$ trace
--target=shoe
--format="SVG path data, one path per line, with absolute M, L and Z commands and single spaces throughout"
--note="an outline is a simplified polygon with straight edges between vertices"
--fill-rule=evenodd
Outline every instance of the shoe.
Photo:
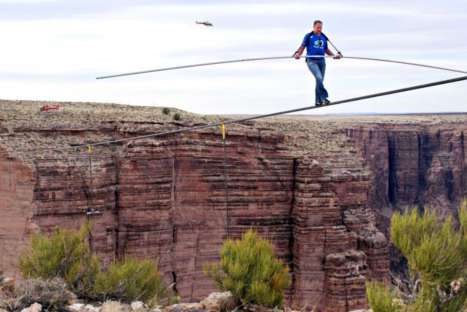
M 323 105 L 329 105 L 332 103 L 327 99 L 325 99 L 322 104 Z
M 323 106 L 323 103 L 316 103 L 315 106 L 318 107 Z

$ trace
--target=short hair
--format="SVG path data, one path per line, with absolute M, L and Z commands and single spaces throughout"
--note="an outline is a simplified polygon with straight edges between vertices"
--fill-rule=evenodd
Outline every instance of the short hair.
M 322 24 L 324 23 L 320 20 L 315 20 L 313 24 L 313 26 L 316 26 L 318 24 Z

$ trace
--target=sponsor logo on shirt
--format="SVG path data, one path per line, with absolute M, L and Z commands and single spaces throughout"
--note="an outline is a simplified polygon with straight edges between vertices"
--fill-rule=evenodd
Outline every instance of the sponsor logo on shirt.
M 319 40 L 315 40 L 313 43 L 313 47 L 315 48 L 322 49 L 324 48 L 324 41 L 320 39 L 317 39 Z

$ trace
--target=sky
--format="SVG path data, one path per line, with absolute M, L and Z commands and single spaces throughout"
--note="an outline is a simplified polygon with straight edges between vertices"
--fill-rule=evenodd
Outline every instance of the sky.
M 314 79 L 303 61 L 288 60 L 233 64 L 96 81 L 97 76 L 194 63 L 243 58 L 292 55 L 316 19 L 324 20 L 324 32 L 345 55 L 395 59 L 456 68 L 467 71 L 467 0 L 436 1 L 432 0 L 364 0 L 288 1 L 276 0 L 260 1 L 100 0 L 0 0 L 0 99 L 109 102 L 135 105 L 168 106 L 203 114 L 261 114 L 314 104 Z M 326 84 L 332 101 L 460 76 L 454 73 L 404 66 L 345 59 L 327 60 Z M 467 112 L 467 81 L 454 84 L 316 110 L 318 114 Z M 211 28 L 194 24 L 196 20 L 209 20 L 216 26 Z

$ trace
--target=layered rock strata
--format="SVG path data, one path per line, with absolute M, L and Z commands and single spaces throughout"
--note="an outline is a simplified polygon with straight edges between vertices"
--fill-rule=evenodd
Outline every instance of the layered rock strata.
M 411 208 L 428 209 L 436 209 L 443 215 L 456 214 L 459 204 L 467 195 L 467 149 L 464 139 L 467 134 L 467 122 L 458 124 L 426 125 L 421 124 L 403 125 L 394 125 L 376 124 L 350 128 L 346 130 L 348 136 L 359 146 L 366 164 L 372 172 L 370 195 L 370 206 L 376 208 L 379 226 L 383 231 L 387 231 L 389 224 L 389 219 L 395 209 L 404 211 Z
M 217 260 L 221 243 L 228 238 L 237 238 L 251 227 L 273 243 L 276 253 L 291 269 L 293 284 L 287 293 L 288 304 L 300 308 L 316 308 L 321 311 L 346 311 L 366 307 L 364 282 L 369 278 L 387 279 L 389 260 L 386 237 L 389 219 L 393 211 L 413 207 L 438 209 L 444 213 L 455 213 L 459 201 L 467 195 L 466 150 L 464 139 L 467 129 L 466 117 L 448 117 L 442 122 L 433 117 L 403 117 L 404 123 L 394 117 L 368 117 L 364 120 L 327 117 L 303 120 L 299 118 L 279 119 L 229 127 L 227 141 L 223 144 L 217 129 L 143 140 L 97 148 L 91 154 L 71 149 L 77 144 L 107 139 L 117 139 L 209 122 L 216 119 L 186 114 L 176 123 L 157 110 L 90 104 L 64 105 L 64 111 L 53 115 L 36 115 L 37 105 L 29 103 L 9 103 L 0 113 L 0 208 L 2 212 L 0 223 L 0 267 L 10 273 L 14 270 L 18 255 L 27 245 L 29 234 L 36 231 L 50 231 L 57 226 L 77 228 L 88 219 L 94 224 L 90 246 L 103 257 L 105 264 L 125 255 L 154 259 L 168 283 L 173 283 L 184 301 L 196 301 L 216 289 L 202 271 L 206 264 Z

